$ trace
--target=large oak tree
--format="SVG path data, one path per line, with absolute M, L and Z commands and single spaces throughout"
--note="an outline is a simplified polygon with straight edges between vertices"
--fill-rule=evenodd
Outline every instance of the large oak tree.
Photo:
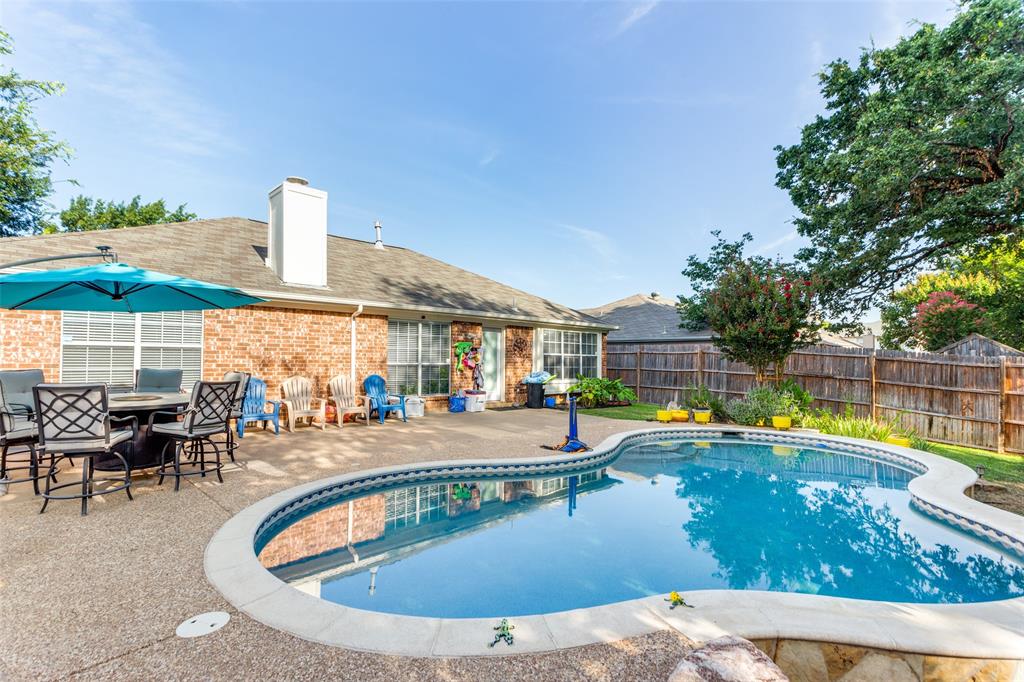
M 840 59 L 828 64 L 819 77 L 828 112 L 803 128 L 799 144 L 778 149 L 778 186 L 788 191 L 800 213 L 795 222 L 799 232 L 812 243 L 796 255 L 804 265 L 822 276 L 821 305 L 835 319 L 854 320 L 919 271 L 1024 237 L 1024 144 L 1020 127 L 1024 118 L 1024 11 L 1020 0 L 976 0 L 961 5 L 955 19 L 943 30 L 927 23 L 889 49 L 866 48 L 856 65 Z
M 71 149 L 50 131 L 41 128 L 35 119 L 33 105 L 38 99 L 61 93 L 64 87 L 59 82 L 25 79 L 12 69 L 0 70 L 0 237 L 37 232 L 50 224 L 48 220 L 53 211 L 48 199 L 53 190 L 51 165 L 56 161 L 67 161 L 70 157 Z M 13 53 L 12 42 L 8 34 L 0 30 L 0 59 Z

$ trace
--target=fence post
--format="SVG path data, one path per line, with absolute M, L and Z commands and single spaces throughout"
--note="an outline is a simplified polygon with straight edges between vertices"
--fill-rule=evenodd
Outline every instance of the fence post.
M 870 374 L 870 416 L 872 420 L 878 419 L 877 418 L 876 385 L 876 351 L 873 347 L 869 356 Z
M 698 387 L 704 384 L 704 350 L 702 345 L 698 345 L 696 360 L 696 376 L 697 380 L 696 383 Z
M 639 343 L 636 353 L 636 393 L 639 399 L 641 388 L 641 369 L 644 345 Z
M 1000 356 L 1000 380 L 999 403 L 999 417 L 997 443 L 997 453 L 1005 453 L 1007 409 L 1007 387 L 1008 383 L 1007 368 L 1007 356 Z

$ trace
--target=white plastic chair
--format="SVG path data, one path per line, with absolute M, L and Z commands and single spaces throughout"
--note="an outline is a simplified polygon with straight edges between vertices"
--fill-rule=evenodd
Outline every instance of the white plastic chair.
M 313 397 L 312 383 L 309 379 L 301 376 L 292 376 L 284 380 L 281 385 L 283 397 L 282 402 L 287 410 L 288 431 L 293 433 L 296 420 L 309 417 L 311 426 L 314 420 L 319 419 L 321 431 L 325 428 L 325 410 L 326 402 L 323 398 Z
M 336 410 L 336 417 L 339 428 L 343 427 L 344 415 L 348 414 L 363 415 L 365 425 L 369 423 L 369 400 L 364 396 L 357 395 L 353 384 L 350 378 L 344 375 L 338 375 L 329 380 L 330 396 L 327 400 L 334 403 Z

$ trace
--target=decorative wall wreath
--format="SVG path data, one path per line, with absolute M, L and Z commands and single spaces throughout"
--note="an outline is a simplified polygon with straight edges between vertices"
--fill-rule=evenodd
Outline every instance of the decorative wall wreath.
M 510 345 L 510 353 L 515 358 L 524 358 L 528 356 L 530 352 L 530 345 L 526 338 L 518 336 L 513 338 Z

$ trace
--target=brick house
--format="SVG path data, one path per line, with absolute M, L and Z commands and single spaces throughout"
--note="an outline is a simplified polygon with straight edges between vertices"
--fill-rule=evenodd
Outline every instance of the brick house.
M 327 194 L 291 177 L 269 193 L 269 223 L 237 217 L 117 229 L 98 233 L 71 233 L 0 239 L 0 262 L 88 251 L 100 243 L 113 247 L 122 263 L 236 287 L 268 302 L 238 309 L 197 312 L 131 314 L 0 310 L 0 369 L 42 368 L 48 380 L 69 382 L 98 381 L 127 386 L 138 367 L 181 367 L 188 381 L 219 378 L 228 370 L 247 370 L 267 381 L 274 396 L 282 379 L 293 374 L 309 376 L 323 392 L 330 377 L 347 373 L 359 382 L 372 373 L 387 377 L 390 390 L 424 396 L 429 406 L 439 406 L 450 393 L 473 386 L 471 372 L 454 370 L 454 343 L 468 340 L 482 349 L 485 385 L 489 400 L 507 403 L 524 401 L 523 375 L 544 368 L 561 377 L 555 386 L 563 389 L 577 373 L 599 377 L 605 370 L 605 334 L 614 327 L 579 312 L 405 248 L 383 244 L 379 227 L 375 243 L 327 233 Z M 32 265 L 44 268 L 69 267 L 66 260 Z

